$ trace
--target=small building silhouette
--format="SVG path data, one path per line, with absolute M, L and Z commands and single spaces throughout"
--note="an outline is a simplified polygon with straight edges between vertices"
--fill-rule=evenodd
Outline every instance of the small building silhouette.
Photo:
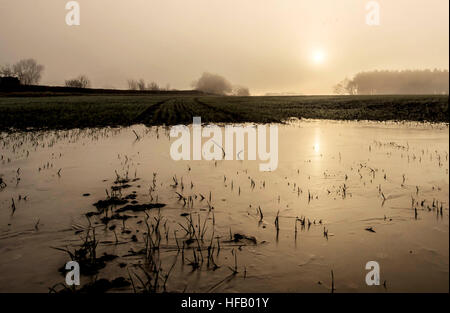
M 5 91 L 9 91 L 16 90 L 20 88 L 20 81 L 18 78 L 14 77 L 0 77 L 0 90 Z

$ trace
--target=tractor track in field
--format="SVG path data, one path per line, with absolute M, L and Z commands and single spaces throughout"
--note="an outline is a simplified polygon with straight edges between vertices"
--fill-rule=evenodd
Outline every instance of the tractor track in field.
M 220 113 L 226 117 L 225 120 L 218 120 L 214 122 L 245 122 L 245 118 L 242 116 L 234 112 L 229 111 L 206 103 L 202 101 L 198 98 L 194 98 L 194 102 L 199 105 L 215 113 Z
M 155 124 L 163 124 L 158 121 L 154 120 L 155 114 L 155 113 L 159 111 L 163 105 L 164 104 L 169 101 L 175 99 L 173 98 L 169 98 L 160 101 L 149 107 L 142 112 L 134 119 L 134 123 Z
M 205 103 L 198 98 L 193 98 L 191 104 L 183 102 L 179 103 L 176 98 L 169 98 L 160 101 L 147 108 L 143 111 L 134 119 L 134 123 L 142 123 L 148 125 L 160 125 L 165 124 L 167 125 L 191 123 L 194 116 L 199 116 L 210 122 L 245 122 L 245 118 L 239 114 L 216 106 Z M 202 116 L 202 111 L 207 116 Z M 186 119 L 187 116 L 192 116 L 188 119 Z M 174 104 L 170 102 L 175 101 Z M 166 104 L 169 107 L 165 107 Z

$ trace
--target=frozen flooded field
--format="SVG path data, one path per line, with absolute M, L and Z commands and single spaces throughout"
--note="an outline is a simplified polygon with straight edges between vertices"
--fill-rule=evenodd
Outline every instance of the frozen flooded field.
M 449 292 L 449 160 L 449 130 L 446 124 L 355 122 L 303 120 L 279 125 L 279 162 L 276 172 L 259 172 L 260 161 L 172 161 L 169 152 L 172 141 L 167 128 L 137 125 L 127 128 L 1 133 L 0 174 L 2 182 L 0 194 L 0 292 L 43 292 L 64 290 L 65 275 L 59 271 L 73 257 L 81 264 L 81 288 L 95 288 L 116 292 L 391 292 Z M 365 266 L 371 260 L 380 264 L 381 282 L 380 286 L 367 286 Z

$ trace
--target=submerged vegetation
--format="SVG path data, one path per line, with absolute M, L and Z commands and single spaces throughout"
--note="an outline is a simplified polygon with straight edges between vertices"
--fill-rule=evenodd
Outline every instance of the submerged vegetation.
M 179 204 L 184 199 L 183 208 L 189 211 L 180 214 L 180 221 L 176 222 L 162 215 L 161 209 L 166 205 L 156 202 L 139 205 L 134 192 L 124 196 L 121 191 L 127 184 L 139 181 L 139 179 L 130 179 L 127 172 L 122 178 L 116 171 L 117 178 L 110 190 L 106 190 L 106 199 L 92 203 L 97 210 L 85 214 L 88 223 L 74 232 L 81 237 L 81 243 L 70 248 L 52 247 L 68 254 L 70 260 L 78 262 L 83 276 L 93 278 L 90 282 L 79 288 L 75 286 L 69 287 L 60 283 L 49 288 L 50 292 L 63 293 L 96 293 L 119 289 L 143 293 L 168 292 L 167 284 L 175 266 L 179 264 L 190 269 L 192 273 L 198 271 L 215 271 L 224 265 L 218 264 L 221 256 L 228 250 L 231 254 L 230 261 L 226 262 L 227 256 L 221 260 L 231 272 L 225 279 L 211 287 L 210 291 L 240 273 L 244 279 L 248 270 L 238 265 L 238 253 L 235 248 L 239 250 L 246 246 L 257 246 L 257 238 L 238 233 L 220 234 L 216 227 L 214 208 L 211 204 L 211 193 L 208 201 L 200 194 L 190 195 L 188 204 L 182 194 L 184 188 L 183 183 L 179 184 L 176 176 L 173 177 L 174 185 L 169 186 L 179 197 Z M 97 279 L 97 275 L 112 261 L 116 261 L 122 272 L 126 270 L 127 277 L 120 276 L 110 280 L 106 278 Z M 107 250 L 112 247 L 115 251 L 124 246 L 127 251 L 120 256 L 105 252 L 99 257 L 99 250 Z M 157 174 L 154 172 L 152 184 L 149 189 L 149 196 L 153 199 L 152 194 L 160 184 L 157 180 Z M 202 207 L 207 205 L 208 209 L 194 210 L 194 206 Z M 130 210 L 138 215 L 127 215 L 123 213 Z M 59 270 L 62 274 L 66 273 L 64 264 Z M 108 240 L 113 233 L 115 240 Z M 129 162 L 126 156 L 125 166 Z M 96 235 L 96 230 L 103 235 Z M 166 258 L 170 253 L 171 259 Z M 129 220 L 129 227 L 125 222 Z M 191 181 L 191 189 L 194 188 Z
M 159 95 L 94 95 L 35 97 L 0 97 L 0 130 L 18 129 L 23 130 L 30 128 L 45 129 L 63 129 L 114 126 L 126 126 L 142 123 L 149 125 L 173 125 L 183 123 L 192 123 L 192 116 L 201 116 L 203 122 L 254 122 L 259 123 L 282 122 L 290 118 L 301 118 L 347 120 L 373 120 L 378 121 L 397 120 L 441 122 L 448 122 L 448 95 L 400 96 L 304 96 L 282 97 L 239 97 L 163 94 Z
M 448 125 L 412 123 L 337 123 L 326 121 L 293 121 L 280 126 L 280 152 L 293 158 L 274 172 L 259 172 L 249 163 L 238 161 L 180 162 L 168 163 L 165 153 L 170 143 L 166 127 L 102 128 L 2 133 L 0 187 L 1 219 L 6 222 L 0 225 L 0 241 L 3 246 L 0 281 L 7 281 L 28 263 L 30 258 L 18 257 L 15 262 L 9 262 L 14 256 L 33 254 L 33 264 L 42 271 L 18 275 L 13 290 L 22 290 L 26 280 L 31 290 L 78 293 L 111 292 L 159 293 L 164 292 L 195 292 L 300 291 L 337 292 L 375 290 L 380 292 L 448 290 L 448 281 L 442 273 L 448 270 Z M 366 262 L 378 253 L 386 254 L 382 261 L 386 272 L 378 289 L 368 289 L 363 276 Z M 79 262 L 81 272 L 81 286 L 71 287 L 64 284 L 65 264 L 69 261 Z M 404 280 L 402 266 L 409 263 L 415 274 Z M 426 275 L 434 279 L 428 286 L 421 277 Z M 298 138 L 296 145 L 292 145 L 292 138 Z

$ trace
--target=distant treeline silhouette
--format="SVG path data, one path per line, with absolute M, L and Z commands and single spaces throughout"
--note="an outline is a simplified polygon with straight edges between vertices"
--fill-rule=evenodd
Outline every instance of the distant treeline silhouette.
M 166 87 L 160 87 L 156 82 L 152 82 L 147 84 L 144 79 L 134 80 L 135 79 L 131 79 L 127 81 L 128 87 L 129 90 L 150 91 L 167 91 L 174 90 L 176 89 L 171 89 L 170 84 L 167 84 Z
M 91 84 L 90 80 L 89 79 L 86 75 L 81 75 L 76 78 L 68 80 L 65 81 L 65 85 L 66 87 L 77 88 L 89 88 Z
M 364 95 L 397 94 L 449 94 L 449 70 L 414 70 L 392 71 L 385 70 L 383 71 L 377 71 L 361 72 L 355 75 L 353 79 L 346 79 L 342 81 L 333 88 L 336 94 Z

